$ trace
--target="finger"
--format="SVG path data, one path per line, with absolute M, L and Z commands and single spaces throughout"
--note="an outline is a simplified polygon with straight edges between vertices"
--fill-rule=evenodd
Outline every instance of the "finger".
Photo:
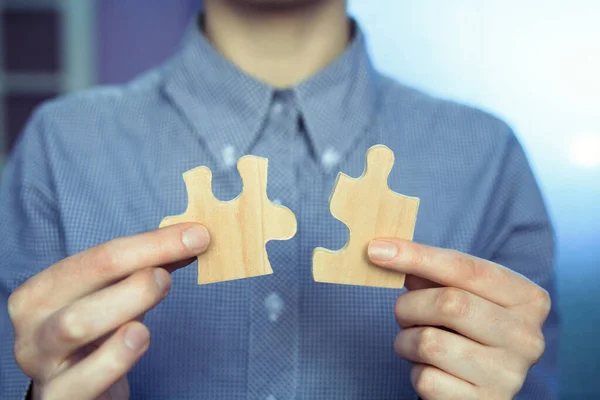
M 480 400 L 477 388 L 471 384 L 453 376 L 432 366 L 417 363 L 413 365 L 411 372 L 411 381 L 414 388 L 417 392 L 422 400 Z
M 402 293 L 398 298 L 395 305 L 395 315 L 400 327 L 405 328 L 416 326 L 442 326 L 448 328 L 483 344 L 498 347 L 510 347 L 520 340 L 518 335 L 523 332 L 516 323 L 516 319 L 508 310 L 480 297 L 460 289 L 443 287 Z
M 179 269 L 186 267 L 198 259 L 195 257 L 193 258 L 188 259 L 181 261 L 180 261 L 163 266 L 162 268 L 171 273 Z
M 168 272 L 160 268 L 148 268 L 137 272 L 116 284 L 108 287 L 83 298 L 53 314 L 41 328 L 37 342 L 43 355 L 51 359 L 65 360 L 78 349 L 102 338 L 129 321 L 137 319 L 146 312 L 154 307 L 167 296 L 171 283 L 171 278 Z
M 492 377 L 491 373 L 499 372 L 499 368 L 491 359 L 492 349 L 458 335 L 432 327 L 419 327 L 402 330 L 397 336 L 395 343 L 395 350 L 403 358 L 409 361 L 433 366 L 451 375 L 475 385 L 488 384 L 498 377 Z
M 405 281 L 405 287 L 409 290 L 420 290 L 430 288 L 441 287 L 438 283 L 413 275 L 407 275 Z
M 79 400 L 95 399 L 126 374 L 146 351 L 149 345 L 149 330 L 142 324 L 136 321 L 126 324 L 117 331 L 99 348 L 82 361 L 51 380 L 44 388 L 43 398 L 51 400 L 73 398 L 74 393 Z
M 36 276 L 26 284 L 35 289 L 29 292 L 39 302 L 43 302 L 46 309 L 61 306 L 90 293 L 94 292 L 139 270 L 150 267 L 160 267 L 168 264 L 173 268 L 179 267 L 178 262 L 185 261 L 204 252 L 208 247 L 210 239 L 207 229 L 201 225 L 188 223 L 163 228 L 138 235 L 114 239 L 68 258 L 54 265 Z
M 456 287 L 470 292 L 505 307 L 509 307 L 530 301 L 532 295 L 536 293 L 532 288 L 534 284 L 523 276 L 500 265 L 453 250 L 437 248 L 415 243 L 411 241 L 390 238 L 373 241 L 369 246 L 369 256 L 372 262 L 382 267 L 392 269 L 405 274 L 414 275 L 437 283 L 443 286 Z

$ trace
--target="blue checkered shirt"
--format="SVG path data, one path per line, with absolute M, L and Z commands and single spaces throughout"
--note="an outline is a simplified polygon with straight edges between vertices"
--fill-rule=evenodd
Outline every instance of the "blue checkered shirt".
M 54 100 L 40 107 L 32 116 L 7 165 L 0 188 L 0 399 L 22 399 L 29 382 L 14 363 L 13 333 L 6 306 L 8 295 L 28 278 L 61 259 L 117 237 L 155 230 L 163 217 L 184 212 L 188 197 L 181 173 L 204 164 L 212 170 L 214 193 L 221 200 L 233 199 L 242 189 L 235 162 L 242 155 L 251 154 L 269 158 L 268 197 L 290 208 L 298 219 L 298 232 L 292 240 L 268 242 L 267 249 L 275 273 L 264 277 L 198 286 L 196 264 L 174 273 L 171 295 L 145 317 L 153 338 L 148 352 L 128 375 L 133 399 L 289 400 L 416 399 L 410 380 L 410 364 L 394 354 L 393 341 L 399 330 L 392 309 L 401 290 L 315 283 L 311 271 L 311 255 L 314 247 L 341 248 L 347 241 L 348 227 L 333 218 L 327 205 L 338 171 L 357 177 L 363 172 L 367 148 L 382 143 L 393 149 L 397 161 L 388 181 L 391 190 L 421 199 L 414 241 L 454 249 L 494 261 L 521 273 L 554 294 L 552 227 L 525 153 L 510 128 L 492 115 L 414 90 L 378 73 L 371 64 L 363 34 L 358 26 L 347 50 L 321 72 L 288 90 L 277 90 L 244 74 L 220 55 L 195 25 L 190 28 L 174 58 L 125 85 L 100 88 Z M 557 393 L 557 360 L 558 318 L 554 309 L 545 327 L 547 353 L 531 371 L 522 392 L 522 399 L 554 399 Z

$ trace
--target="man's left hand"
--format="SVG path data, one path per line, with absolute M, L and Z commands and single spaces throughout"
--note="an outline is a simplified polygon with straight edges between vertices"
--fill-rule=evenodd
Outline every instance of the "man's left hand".
M 542 356 L 545 346 L 542 327 L 549 313 L 551 302 L 548 292 L 521 275 L 498 264 L 455 251 L 436 248 L 398 239 L 383 239 L 372 242 L 369 247 L 369 258 L 377 265 L 406 274 L 406 286 L 409 290 L 399 296 L 395 306 L 395 316 L 402 329 L 395 341 L 395 348 L 399 355 L 413 363 L 411 378 L 412 384 L 421 397 L 426 400 L 477 399 L 502 400 L 513 399 L 521 389 L 529 370 Z

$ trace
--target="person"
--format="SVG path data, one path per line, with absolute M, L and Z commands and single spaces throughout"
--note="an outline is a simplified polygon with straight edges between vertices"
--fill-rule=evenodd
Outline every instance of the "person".
M 554 305 L 554 232 L 541 194 L 521 145 L 509 125 L 488 113 L 421 92 L 377 72 L 369 57 L 365 36 L 343 0 L 206 0 L 204 9 L 188 31 L 179 50 L 170 60 L 124 85 L 98 88 L 50 101 L 34 112 L 10 159 L 0 188 L 0 283 L 2 304 L 0 398 L 67 399 L 293 399 L 468 399 L 556 399 L 559 318 Z M 211 232 L 200 224 L 188 223 L 157 229 L 162 218 L 184 212 L 188 199 L 181 173 L 203 164 L 211 169 L 214 195 L 221 200 L 233 199 L 242 189 L 235 161 L 245 153 L 269 158 L 268 198 L 291 209 L 298 219 L 298 232 L 291 240 L 269 242 L 266 248 L 275 273 L 267 276 L 198 286 L 195 258 L 210 247 Z M 327 202 L 339 171 L 357 177 L 364 170 L 366 150 L 380 143 L 394 151 L 396 162 L 388 181 L 391 190 L 421 199 L 413 241 L 391 237 L 373 238 L 368 247 L 369 259 L 380 268 L 407 274 L 405 290 L 316 283 L 312 277 L 311 254 L 315 247 L 342 248 L 349 230 L 331 215 Z

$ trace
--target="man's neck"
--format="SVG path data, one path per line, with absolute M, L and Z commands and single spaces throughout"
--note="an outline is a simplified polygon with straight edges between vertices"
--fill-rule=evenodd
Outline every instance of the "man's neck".
M 205 0 L 205 16 L 204 27 L 206 35 L 218 51 L 247 74 L 278 88 L 290 87 L 310 77 L 325 67 L 341 54 L 348 44 L 350 33 L 350 26 L 346 12 L 346 0 L 323 0 L 288 6 L 271 6 L 249 5 L 233 0 Z

